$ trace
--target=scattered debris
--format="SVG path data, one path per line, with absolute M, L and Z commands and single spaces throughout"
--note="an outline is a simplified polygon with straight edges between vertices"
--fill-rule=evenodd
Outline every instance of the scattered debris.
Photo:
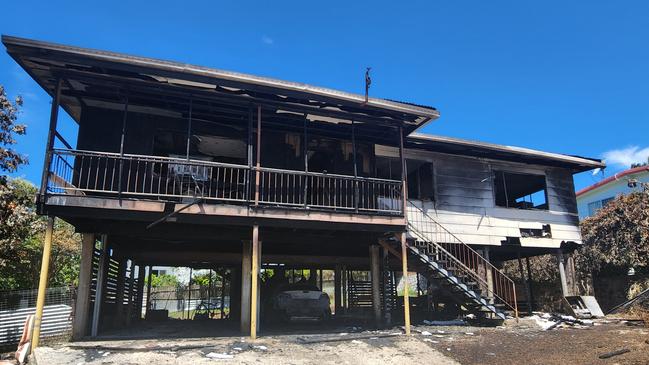
M 253 348 L 261 351 L 266 351 L 269 349 L 265 346 L 261 345 L 255 345 L 257 346 L 253 346 Z
M 559 326 L 593 326 L 594 322 L 591 320 L 576 319 L 575 317 L 558 314 L 543 313 L 539 315 L 536 314 L 528 318 L 533 320 L 544 330 L 550 330 Z
M 362 344 L 362 342 L 358 340 L 352 340 L 351 342 L 355 344 Z
M 422 330 L 421 335 L 426 336 L 431 336 L 432 334 L 431 332 L 427 331 L 423 331 Z
M 214 359 L 233 359 L 234 357 L 233 355 L 225 353 L 217 353 L 211 352 L 207 354 L 206 357 Z
M 338 336 L 320 336 L 298 337 L 297 339 L 299 343 L 306 344 L 319 343 L 334 342 L 365 339 L 373 339 L 393 337 L 402 335 L 399 333 L 384 333 L 378 334 L 373 333 L 365 335 L 358 335 L 346 337 Z
M 622 348 L 624 349 L 621 349 L 613 351 L 600 355 L 599 356 L 600 359 L 605 359 L 620 355 L 626 353 L 630 352 L 630 349 L 626 348 Z
M 466 321 L 459 319 L 455 320 L 441 321 L 435 321 L 425 320 L 422 322 L 426 325 L 433 326 L 462 326 L 467 324 Z

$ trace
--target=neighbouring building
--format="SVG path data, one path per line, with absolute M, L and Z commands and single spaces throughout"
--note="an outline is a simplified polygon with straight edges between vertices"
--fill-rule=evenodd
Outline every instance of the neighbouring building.
M 157 317 L 146 302 L 145 267 L 153 266 L 219 270 L 224 275 L 223 291 L 230 300 L 226 321 L 208 322 L 214 328 L 227 328 L 227 323 L 254 337 L 277 319 L 269 306 L 273 283 L 308 280 L 324 287 L 323 271 L 333 275 L 334 320 L 370 317 L 378 325 L 403 321 L 408 330 L 410 318 L 434 317 L 439 312 L 474 315 L 476 319 L 499 320 L 518 314 L 520 302 L 531 301 L 530 285 L 516 284 L 500 270 L 505 260 L 522 259 L 544 254 L 557 254 L 564 296 L 575 293 L 573 250 L 581 244 L 573 174 L 605 166 L 599 160 L 419 133 L 421 127 L 439 118 L 439 111 L 433 107 L 371 97 L 297 83 L 167 61 L 3 36 L 8 53 L 53 99 L 42 184 L 37 200 L 39 213 L 49 216 L 49 233 L 56 218 L 70 222 L 83 237 L 81 268 L 74 320 L 74 337 L 94 336 L 113 331 L 137 333 L 137 323 Z M 57 129 L 59 107 L 77 123 L 76 144 L 69 143 Z M 398 290 L 397 284 L 405 272 L 415 277 Z M 414 291 L 419 296 L 402 295 Z
M 625 194 L 635 191 L 642 191 L 642 183 L 649 183 L 649 166 L 645 165 L 624 170 L 602 180 L 594 184 L 580 190 L 576 193 L 579 218 L 582 219 L 593 215 L 618 195 Z

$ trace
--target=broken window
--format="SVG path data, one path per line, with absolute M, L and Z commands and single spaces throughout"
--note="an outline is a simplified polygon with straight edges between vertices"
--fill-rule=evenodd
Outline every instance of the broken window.
M 432 163 L 419 160 L 406 160 L 408 188 L 408 197 L 414 199 L 427 200 L 434 201 L 434 196 L 433 168 Z
M 551 238 L 552 236 L 551 229 L 549 224 L 545 224 L 547 225 L 542 225 L 541 228 L 520 228 L 520 231 L 521 237 L 526 237 L 547 238 Z
M 502 171 L 495 171 L 494 183 L 496 206 L 523 209 L 548 209 L 547 198 L 547 189 L 545 176 L 540 175 L 506 172 Z

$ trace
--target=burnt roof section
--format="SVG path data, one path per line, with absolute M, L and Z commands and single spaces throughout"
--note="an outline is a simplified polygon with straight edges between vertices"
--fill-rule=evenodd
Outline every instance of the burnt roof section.
M 438 111 L 432 107 L 370 97 L 367 103 L 362 95 L 304 84 L 181 63 L 39 41 L 3 35 L 2 40 L 8 53 L 52 96 L 58 79 L 63 79 L 61 105 L 77 120 L 84 105 L 83 98 L 96 91 L 92 97 L 108 97 L 106 90 L 110 89 L 114 93 L 142 93 L 149 92 L 155 94 L 169 92 L 169 97 L 173 97 L 173 92 L 190 91 L 193 96 L 225 99 L 243 104 L 257 103 L 265 106 L 270 105 L 284 109 L 288 107 L 300 112 L 325 115 L 353 120 L 379 126 L 404 126 L 404 131 L 408 133 L 439 117 Z
M 590 170 L 596 168 L 602 168 L 606 167 L 605 163 L 601 160 L 569 155 L 539 151 L 526 148 L 488 143 L 441 136 L 417 133 L 412 133 L 407 137 L 406 144 L 406 148 L 423 149 L 436 152 L 470 156 L 491 159 L 525 163 L 569 168 L 576 172 L 580 172 Z

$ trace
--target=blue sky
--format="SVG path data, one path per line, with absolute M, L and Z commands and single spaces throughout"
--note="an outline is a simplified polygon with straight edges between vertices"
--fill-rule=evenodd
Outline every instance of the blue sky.
M 649 1 L 555 1 L 533 2 L 511 1 L 477 1 L 367 2 L 233 2 L 208 1 L 184 2 L 100 2 L 75 1 L 34 3 L 14 1 L 4 4 L 0 33 L 185 62 L 324 86 L 362 94 L 364 67 L 373 67 L 371 95 L 435 106 L 441 111 L 441 118 L 424 129 L 430 133 L 592 157 L 609 157 L 608 176 L 633 160 L 646 159 L 649 153 Z M 21 139 L 17 148 L 30 157 L 30 164 L 16 173 L 37 183 L 40 179 L 50 100 L 3 50 L 0 54 L 0 81 L 12 96 L 22 94 L 26 102 L 21 120 L 28 125 L 28 135 Z M 575 177 L 577 189 L 595 182 L 599 177 L 586 172 Z M 62 117 L 62 130 L 71 139 L 72 122 Z

